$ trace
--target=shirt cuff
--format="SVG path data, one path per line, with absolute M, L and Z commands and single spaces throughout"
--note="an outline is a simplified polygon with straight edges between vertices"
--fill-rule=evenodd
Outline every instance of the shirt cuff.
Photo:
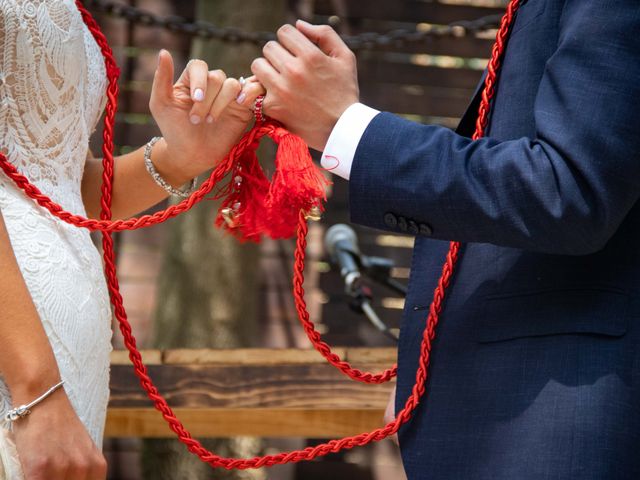
M 348 180 L 350 176 L 350 172 L 357 148 L 366 129 L 375 116 L 380 112 L 360 103 L 356 103 L 348 107 L 339 119 L 331 133 L 321 159 L 321 164 L 323 168 L 330 172 Z

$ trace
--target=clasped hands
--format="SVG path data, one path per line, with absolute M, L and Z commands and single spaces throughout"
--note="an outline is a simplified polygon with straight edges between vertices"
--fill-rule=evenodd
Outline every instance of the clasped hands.
M 251 66 L 253 77 L 249 78 L 243 88 L 238 80 L 227 78 L 221 70 L 209 71 L 205 61 L 192 61 L 176 84 L 172 88 L 173 65 L 167 52 L 161 52 L 158 71 L 156 75 L 150 107 L 168 143 L 175 148 L 176 158 L 183 158 L 194 140 L 200 152 L 192 155 L 193 164 L 184 167 L 185 176 L 181 184 L 220 161 L 239 139 L 253 117 L 252 108 L 257 97 L 264 94 L 263 113 L 279 121 L 289 130 L 300 137 L 312 148 L 319 151 L 323 150 L 337 121 L 348 107 L 359 101 L 356 58 L 336 32 L 329 26 L 316 26 L 300 20 L 294 25 L 284 25 L 277 31 L 277 41 L 270 41 L 263 48 L 263 57 L 255 59 Z M 385 415 L 385 422 L 391 422 L 395 416 L 394 388 Z M 177 106 L 172 107 L 172 97 Z
M 191 60 L 177 82 L 173 84 L 173 62 L 168 51 L 161 51 L 151 94 L 150 109 L 165 139 L 157 148 L 164 151 L 153 154 L 157 169 L 175 185 L 180 185 L 216 165 L 238 141 L 253 118 L 253 106 L 257 96 L 264 95 L 263 113 L 280 122 L 293 133 L 299 136 L 313 149 L 322 151 L 337 120 L 348 107 L 359 100 L 356 61 L 355 57 L 335 31 L 327 26 L 315 26 L 300 20 L 294 25 L 284 25 L 277 31 L 277 41 L 270 41 L 263 47 L 263 57 L 254 60 L 251 66 L 253 76 L 242 85 L 239 80 L 227 77 L 221 70 L 210 70 L 203 60 Z

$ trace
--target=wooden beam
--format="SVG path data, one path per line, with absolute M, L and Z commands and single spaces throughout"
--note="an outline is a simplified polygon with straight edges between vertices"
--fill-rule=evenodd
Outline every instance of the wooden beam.
M 246 366 L 285 365 L 326 364 L 326 360 L 314 349 L 254 349 L 248 348 L 246 349 L 173 349 L 169 350 L 147 349 L 141 351 L 143 360 L 150 365 L 241 365 Z M 397 350 L 393 348 L 338 347 L 331 350 L 336 354 L 349 361 L 390 364 L 396 362 Z M 131 365 L 128 350 L 114 350 L 111 354 L 111 365 Z
M 380 110 L 390 111 L 394 113 L 441 117 L 461 117 L 471 99 L 473 93 L 473 89 L 442 89 L 417 86 L 404 86 L 382 83 L 368 83 L 361 86 L 361 98 L 364 103 Z
M 363 58 L 358 61 L 358 77 L 363 79 L 363 85 L 373 82 L 379 82 L 383 83 L 417 85 L 429 87 L 465 89 L 475 89 L 482 75 L 482 71 L 465 68 L 444 68 L 433 66 L 425 66 L 406 63 L 386 61 L 379 57 Z
M 489 15 L 504 14 L 505 8 L 492 8 L 476 6 L 455 5 L 437 1 L 411 0 L 370 0 L 366 1 L 358 0 L 345 0 L 346 17 L 359 19 L 364 18 L 378 19 L 392 21 L 418 23 L 422 22 L 438 24 L 447 24 L 461 20 L 472 20 Z M 318 0 L 315 9 L 316 14 L 329 16 L 337 14 L 332 1 L 328 0 Z
M 230 365 L 234 366 L 241 365 L 245 367 L 250 366 L 306 365 L 326 365 L 326 360 L 315 350 L 285 349 L 226 349 L 222 350 L 202 349 L 177 349 L 164 352 L 164 363 L 168 365 Z M 346 357 L 347 348 L 336 348 L 333 352 L 342 357 Z
M 158 365 L 162 364 L 162 359 L 163 353 L 159 350 L 148 349 L 140 351 L 144 363 L 148 365 Z M 131 365 L 131 362 L 129 358 L 129 352 L 126 350 L 113 350 L 111 353 L 111 363 L 112 367 L 122 365 Z
M 298 408 L 375 408 L 386 402 L 389 389 L 387 385 L 370 385 L 353 381 L 330 365 L 310 364 L 311 365 L 249 366 L 175 365 L 152 365 L 148 367 L 148 374 L 172 406 L 196 408 L 271 408 L 275 407 Z M 132 367 L 116 365 L 111 370 L 111 388 L 110 407 L 144 407 L 152 405 L 141 388 Z M 391 365 L 367 364 L 359 366 L 368 371 L 378 372 Z
M 375 51 L 389 51 L 401 53 L 422 54 L 459 57 L 468 58 L 489 58 L 494 39 L 484 39 L 467 36 L 468 37 L 431 37 L 428 41 L 399 45 L 389 44 L 387 47 L 377 46 Z M 380 31 L 384 33 L 390 30 L 388 28 Z
M 145 350 L 142 356 L 149 361 L 148 373 L 178 416 L 198 436 L 230 436 L 237 435 L 327 437 L 357 434 L 379 426 L 393 382 L 382 385 L 370 385 L 352 381 L 325 361 L 315 350 L 274 349 L 202 350 Z M 124 351 L 114 351 L 112 355 L 111 396 L 107 419 L 106 436 L 164 437 L 172 435 L 160 413 L 154 410 L 151 402 L 142 390 Z M 336 352 L 362 370 L 378 372 L 390 367 L 395 360 L 396 350 L 392 348 L 339 348 Z
M 211 408 L 207 409 L 177 408 L 173 411 L 192 434 L 198 437 L 219 437 L 242 436 L 325 438 L 339 437 L 359 434 L 382 426 L 384 408 L 330 409 L 245 409 Z M 108 412 L 105 433 L 105 437 L 175 437 L 160 413 L 150 408 L 110 408 Z

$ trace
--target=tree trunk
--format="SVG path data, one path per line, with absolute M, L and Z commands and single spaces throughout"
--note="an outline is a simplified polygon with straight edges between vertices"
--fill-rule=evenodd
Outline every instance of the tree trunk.
M 160 276 L 155 328 L 155 346 L 159 348 L 222 348 L 249 347 L 256 344 L 259 273 L 259 250 L 255 245 L 241 244 L 213 227 L 217 204 L 205 200 L 188 213 L 172 221 L 162 271 Z M 228 471 L 221 469 L 214 470 L 191 454 L 175 440 L 146 440 L 143 452 L 143 468 L 146 479 L 265 479 L 265 471 Z M 232 0 L 198 0 L 196 19 L 222 26 L 232 26 L 247 30 L 275 30 L 286 18 L 285 0 L 244 0 L 240 2 Z M 211 69 L 222 68 L 230 77 L 251 76 L 250 63 L 261 54 L 260 48 L 245 44 L 232 44 L 196 39 L 192 46 L 192 57 L 205 60 Z M 261 440 L 253 438 L 235 438 L 231 439 L 208 439 L 203 442 L 206 447 L 220 455 L 245 457 L 260 454 Z

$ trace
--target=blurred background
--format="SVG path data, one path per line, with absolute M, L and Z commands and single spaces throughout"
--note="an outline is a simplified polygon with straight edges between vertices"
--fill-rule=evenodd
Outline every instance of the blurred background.
M 153 378 L 187 426 L 204 445 L 220 455 L 247 457 L 310 446 L 327 439 L 379 428 L 392 385 L 373 386 L 354 383 L 329 366 L 312 348 L 299 324 L 291 291 L 294 240 L 241 245 L 213 227 L 217 204 L 206 200 L 186 214 L 153 228 L 121 233 L 117 236 L 119 279 L 129 317 Z M 235 77 L 250 75 L 250 62 L 261 54 L 261 46 L 280 25 L 300 19 L 333 25 L 357 52 L 362 103 L 420 122 L 454 128 L 467 107 L 486 64 L 505 0 L 88 0 L 84 2 L 104 29 L 122 70 L 115 140 L 118 154 L 135 149 L 159 133 L 147 107 L 159 48 L 172 52 L 178 74 L 190 58 L 199 58 Z M 304 463 L 250 471 L 213 470 L 198 460 L 177 442 L 141 390 L 116 331 L 112 364 L 112 392 L 104 449 L 110 466 L 109 479 L 297 479 L 404 480 L 398 448 L 389 440 Z M 361 313 L 354 310 L 337 269 L 332 266 L 322 241 L 328 227 L 349 221 L 347 182 L 333 176 L 325 216 L 310 227 L 305 290 L 310 315 L 327 342 L 359 367 L 378 371 L 394 364 L 396 343 L 374 328 Z M 354 226 L 362 253 L 393 260 L 392 279 L 407 284 L 413 238 Z M 370 281 L 373 309 L 394 332 L 399 328 L 404 296 Z M 274 146 L 264 145 L 259 156 L 267 172 L 273 161 Z M 93 152 L 100 152 L 100 127 L 92 140 Z

